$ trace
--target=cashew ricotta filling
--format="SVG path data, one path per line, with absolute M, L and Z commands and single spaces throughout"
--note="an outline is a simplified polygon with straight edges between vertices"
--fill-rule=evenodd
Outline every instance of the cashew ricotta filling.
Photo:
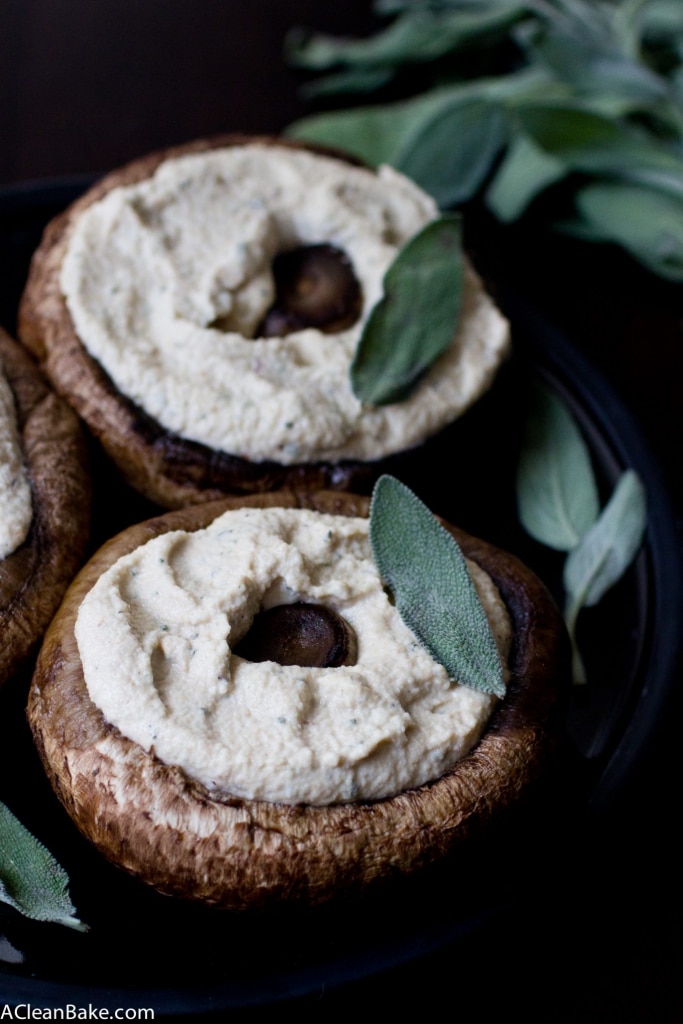
M 169 765 L 176 765 L 208 788 L 252 799 L 321 805 L 386 797 L 437 778 L 477 743 L 495 703 L 495 697 L 452 683 L 400 618 L 383 587 L 371 555 L 367 520 L 294 509 L 242 509 L 227 512 L 205 529 L 194 532 L 174 531 L 153 539 L 122 558 L 101 576 L 81 605 L 75 630 L 89 696 L 119 731 Z M 306 668 L 245 660 L 231 652 L 260 610 L 297 601 L 318 603 L 342 616 L 355 631 L 358 642 L 357 664 L 332 668 Z M 507 611 L 493 582 L 477 565 L 469 563 L 474 582 L 487 611 L 503 664 L 507 664 L 511 632 Z
M 22 453 L 12 392 L 0 370 L 0 559 L 7 557 L 21 545 L 28 534 L 32 518 L 32 500 L 30 484 Z
M 363 407 L 351 392 L 349 369 L 365 319 L 382 294 L 382 276 L 402 245 L 439 212 L 430 197 L 398 172 L 383 166 L 377 173 L 307 151 L 254 143 L 183 156 L 165 161 L 153 176 L 135 185 L 117 188 L 79 214 L 62 264 L 61 287 L 78 337 L 120 390 L 168 430 L 213 448 L 256 461 L 273 460 L 282 464 L 351 458 L 369 461 L 416 445 L 455 419 L 487 389 L 508 347 L 508 326 L 469 268 L 466 281 L 464 311 L 452 344 L 406 401 L 384 407 Z M 255 337 L 276 293 L 271 264 L 277 253 L 328 242 L 348 255 L 363 293 L 361 318 L 351 327 L 332 335 L 309 327 L 280 337 Z

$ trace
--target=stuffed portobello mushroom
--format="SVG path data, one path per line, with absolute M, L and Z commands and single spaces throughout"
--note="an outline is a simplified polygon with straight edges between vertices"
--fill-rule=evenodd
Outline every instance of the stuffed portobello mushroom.
M 232 493 L 255 493 L 288 486 L 366 491 L 387 460 L 427 443 L 468 409 L 489 387 L 510 346 L 508 326 L 466 261 L 461 312 L 448 346 L 406 397 L 378 405 L 359 399 L 351 386 L 350 370 L 365 323 L 382 298 L 384 274 L 407 242 L 439 215 L 432 198 L 390 167 L 371 169 L 342 154 L 278 138 L 229 136 L 199 141 L 142 158 L 105 177 L 49 225 L 35 255 L 20 310 L 20 336 L 135 487 L 163 507 L 178 507 Z
M 437 862 L 511 807 L 544 771 L 558 732 L 558 714 L 567 678 L 565 638 L 559 613 L 541 582 L 515 558 L 448 525 L 463 553 L 491 630 L 506 687 L 503 699 L 456 683 L 403 622 L 373 560 L 368 534 L 368 499 L 341 492 L 284 491 L 193 505 L 132 527 L 106 544 L 78 575 L 47 635 L 34 675 L 28 713 L 37 746 L 53 787 L 81 831 L 111 861 L 165 893 L 237 911 L 292 903 L 313 905 Z

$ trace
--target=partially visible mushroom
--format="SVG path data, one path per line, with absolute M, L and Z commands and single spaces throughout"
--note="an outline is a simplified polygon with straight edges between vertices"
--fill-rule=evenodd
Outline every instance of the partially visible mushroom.
M 328 243 L 300 247 L 278 254 L 273 262 L 273 271 L 276 287 L 276 300 L 266 315 L 257 335 L 263 337 L 281 336 L 308 327 L 316 328 L 325 333 L 333 333 L 351 327 L 359 318 L 362 302 L 361 288 L 350 261 L 344 252 Z
M 0 562 L 0 685 L 26 665 L 57 608 L 67 587 L 84 559 L 89 530 L 91 489 L 85 439 L 75 414 L 52 390 L 27 352 L 0 328 L 0 366 L 13 392 L 22 447 L 31 483 L 32 499 L 32 522 L 26 541 Z
M 356 636 L 350 625 L 339 615 L 330 609 L 309 603 L 298 602 L 291 604 L 277 606 L 262 612 L 255 618 L 247 634 L 235 648 L 234 653 L 247 660 L 255 662 L 273 661 L 283 665 L 324 668 L 354 664 L 357 657 Z

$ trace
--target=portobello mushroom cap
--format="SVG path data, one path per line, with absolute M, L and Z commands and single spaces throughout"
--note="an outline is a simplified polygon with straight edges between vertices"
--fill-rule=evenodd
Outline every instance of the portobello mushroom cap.
M 567 679 L 565 632 L 555 604 L 542 583 L 517 559 L 446 524 L 465 552 L 491 575 L 506 603 L 514 627 L 507 696 L 497 706 L 479 744 L 438 779 L 387 799 L 326 806 L 291 805 L 246 799 L 207 790 L 176 766 L 167 766 L 109 725 L 88 695 L 73 629 L 82 599 L 103 572 L 120 557 L 168 529 L 201 529 L 230 507 L 303 507 L 334 514 L 368 515 L 368 500 L 342 492 L 279 492 L 198 505 L 164 515 L 128 529 L 106 544 L 78 575 L 46 637 L 31 687 L 28 715 L 40 755 L 55 790 L 79 828 L 107 858 L 160 891 L 234 911 L 291 902 L 314 905 L 377 881 L 418 870 L 444 857 L 493 818 L 499 818 L 544 771 L 558 734 L 559 713 Z
M 133 488 L 164 508 L 178 508 L 232 494 L 261 493 L 283 488 L 330 489 L 368 493 L 381 472 L 394 472 L 406 457 L 421 461 L 420 451 L 441 433 L 437 430 L 419 444 L 412 442 L 401 451 L 376 457 L 343 457 L 335 461 L 314 460 L 285 464 L 273 459 L 254 460 L 182 435 L 168 428 L 117 387 L 109 373 L 89 352 L 78 335 L 61 288 L 60 274 L 74 229 L 82 213 L 117 187 L 137 184 L 150 178 L 164 162 L 194 153 L 252 144 L 277 149 L 302 150 L 373 171 L 356 158 L 333 148 L 278 137 L 231 134 L 197 140 L 145 156 L 106 175 L 49 224 L 33 257 L 19 312 L 19 337 L 38 359 L 56 389 L 72 405 Z M 361 288 L 344 253 L 325 243 L 303 246 L 294 252 L 294 269 L 288 252 L 279 272 L 277 255 L 273 263 L 278 296 L 261 324 L 262 338 L 315 325 L 323 333 L 348 327 L 358 319 L 362 304 Z M 481 390 L 490 384 L 495 367 L 487 366 L 482 375 Z M 323 305 L 325 309 L 310 309 L 309 300 Z M 475 396 L 464 400 L 461 413 L 473 402 Z M 338 292 L 338 309 L 330 293 Z M 220 328 L 220 316 L 212 326 Z
M 164 161 L 192 153 L 252 143 L 310 151 L 342 160 L 352 166 L 364 166 L 361 161 L 332 148 L 275 137 L 232 134 L 197 140 L 150 154 L 108 174 L 48 224 L 40 244 L 34 254 L 18 314 L 18 331 L 22 342 L 34 353 L 57 391 L 66 398 L 121 471 L 128 484 L 164 508 L 178 508 L 232 494 L 260 493 L 285 487 L 367 491 L 386 463 L 349 460 L 284 465 L 274 461 L 256 462 L 209 447 L 169 431 L 119 390 L 103 368 L 88 352 L 77 335 L 60 286 L 61 267 L 73 227 L 82 211 L 116 187 L 131 185 L 150 177 Z
M 53 393 L 29 355 L 0 328 L 0 366 L 14 395 L 19 433 L 32 492 L 32 521 L 27 538 L 15 551 L 0 561 L 0 685 L 23 668 L 40 641 L 67 587 L 83 563 L 89 530 L 91 492 L 86 447 L 80 424 L 71 409 Z

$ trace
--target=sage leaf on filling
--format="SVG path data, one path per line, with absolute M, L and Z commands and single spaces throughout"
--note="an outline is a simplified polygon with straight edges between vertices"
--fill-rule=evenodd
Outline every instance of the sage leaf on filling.
M 517 501 L 520 520 L 526 531 L 537 540 L 553 549 L 570 551 L 598 518 L 599 506 L 597 487 L 587 447 L 574 420 L 564 403 L 547 389 L 539 386 L 534 390 L 526 423 L 522 451 L 517 472 Z
M 505 693 L 502 666 L 488 619 L 473 584 L 463 555 L 456 541 L 412 491 L 393 477 L 384 474 L 378 481 L 373 492 L 370 519 L 370 538 L 375 562 L 384 582 L 391 592 L 401 617 L 428 651 L 446 670 L 452 679 L 466 686 L 503 697 Z
M 4 804 L 0 801 L 0 901 L 5 902 L 27 917 L 39 921 L 57 923 L 83 931 L 88 930 L 86 926 L 75 917 L 76 911 L 68 895 L 68 876 L 53 856 L 21 823 Z
M 445 215 L 428 224 L 403 247 L 384 275 L 384 296 L 373 308 L 364 326 L 350 370 L 352 389 L 357 398 L 368 405 L 382 405 L 400 401 L 406 398 L 428 368 L 451 344 L 460 315 L 464 272 L 460 218 L 456 215 Z

